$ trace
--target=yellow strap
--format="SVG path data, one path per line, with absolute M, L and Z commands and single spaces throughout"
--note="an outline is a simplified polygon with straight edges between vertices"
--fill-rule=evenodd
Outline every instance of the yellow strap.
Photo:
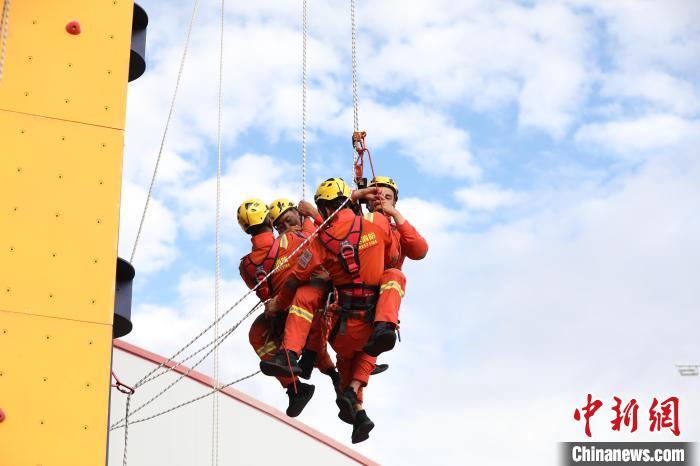
M 375 213 L 371 212 L 366 214 L 365 213 L 364 218 L 367 220 L 373 223 L 374 219 L 374 214 Z
M 285 249 L 286 249 L 288 245 L 288 241 L 287 234 L 285 234 L 281 237 L 280 244 L 280 248 Z
M 392 280 L 380 286 L 380 294 L 382 294 L 385 290 L 390 289 L 395 289 L 400 295 L 403 299 L 405 293 L 401 286 L 397 281 Z
M 313 313 L 312 313 L 307 310 L 297 306 L 293 305 L 289 308 L 289 314 L 292 315 L 290 314 L 296 315 L 302 318 L 303 318 L 309 322 L 312 322 L 313 318 Z
M 275 351 L 277 348 L 277 346 L 275 342 L 271 341 L 262 346 L 256 350 L 257 354 L 261 357 L 265 355 Z

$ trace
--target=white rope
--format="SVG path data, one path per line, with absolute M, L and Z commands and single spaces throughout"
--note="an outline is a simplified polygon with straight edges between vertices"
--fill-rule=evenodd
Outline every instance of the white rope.
M 212 390 L 204 394 L 157 413 L 147 417 L 138 419 L 130 422 L 131 425 L 151 420 L 171 412 L 207 397 L 212 394 L 220 392 L 220 391 L 233 385 L 248 379 L 260 373 L 259 370 L 248 375 L 235 380 Z M 126 428 L 126 424 L 123 424 L 109 429 L 110 431 L 122 428 Z
M 225 0 L 221 0 L 220 43 L 219 66 L 218 97 L 217 130 L 217 170 L 216 193 L 216 217 L 215 240 L 215 253 L 216 257 L 215 266 L 214 314 L 215 319 L 214 334 L 214 340 L 218 340 L 219 332 L 218 322 L 219 314 L 219 301 L 221 270 L 220 265 L 221 198 L 221 167 L 222 163 L 221 150 L 222 115 L 223 60 Z M 219 384 L 219 371 L 220 357 L 218 347 L 220 342 L 215 345 L 214 356 L 214 374 L 213 378 L 215 391 L 213 395 L 212 410 L 212 447 L 211 458 L 212 466 L 217 466 L 219 461 L 219 413 L 220 415 L 218 390 Z
M 0 19 L 0 82 L 2 81 L 7 38 L 8 36 L 9 22 L 10 4 L 10 0 L 6 0 L 3 2 L 3 6 L 2 13 Z
M 129 262 L 133 262 L 136 251 L 141 234 L 147 212 L 155 183 L 164 147 L 175 105 L 180 85 L 181 78 L 186 60 L 194 22 L 198 11 L 200 0 L 194 0 L 193 8 L 184 46 L 183 52 L 180 63 L 173 95 L 171 100 L 170 107 L 162 137 L 158 154 L 142 215 L 140 221 Z
M 307 65 L 307 60 L 308 16 L 308 7 L 307 0 L 303 0 L 302 37 L 303 37 L 302 52 L 302 138 L 302 200 L 306 199 L 306 176 L 307 154 L 307 88 L 308 84 Z
M 358 88 L 357 55 L 357 39 L 356 16 L 356 0 L 350 0 L 351 26 L 351 49 L 352 57 L 351 61 L 352 65 L 352 86 L 353 108 L 353 127 L 355 132 L 359 131 L 359 93 Z M 351 173 L 351 177 L 357 188 L 357 184 L 355 181 L 355 166 L 358 156 L 353 146 L 353 164 Z
M 351 31 L 352 53 L 352 82 L 353 104 L 353 123 L 354 131 L 359 131 L 359 118 L 358 114 L 359 106 L 358 80 L 357 67 L 357 56 L 356 23 L 356 0 L 350 0 L 351 12 Z
M 130 409 L 130 403 L 132 394 L 127 395 L 125 414 L 125 419 L 123 427 L 124 427 L 124 437 L 123 460 L 123 466 L 127 466 L 127 460 L 128 438 L 129 415 Z
M 264 303 L 259 302 L 244 316 L 235 324 L 223 334 L 221 339 L 217 342 L 215 346 L 211 349 L 201 358 L 197 362 L 180 374 L 178 378 L 176 379 L 147 401 L 143 403 L 131 411 L 131 415 L 140 411 L 162 396 L 174 386 L 186 377 L 208 357 L 218 346 L 222 344 L 225 339 L 229 336 L 251 315 Z M 111 425 L 110 430 L 126 419 L 122 418 Z

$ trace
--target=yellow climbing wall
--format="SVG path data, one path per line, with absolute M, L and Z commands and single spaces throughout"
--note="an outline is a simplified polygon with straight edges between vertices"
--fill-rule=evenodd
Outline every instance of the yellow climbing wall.
M 94 465 L 106 463 L 111 347 L 125 111 L 133 0 L 12 0 L 0 93 L 0 406 L 7 418 L 0 425 L 0 465 Z M 65 27 L 73 21 L 79 24 L 80 34 L 69 34 Z

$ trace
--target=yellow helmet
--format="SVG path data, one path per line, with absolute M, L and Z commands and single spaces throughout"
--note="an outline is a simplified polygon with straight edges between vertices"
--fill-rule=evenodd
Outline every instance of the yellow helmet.
M 375 176 L 369 184 L 369 187 L 375 187 L 379 186 L 391 188 L 395 194 L 395 198 L 398 199 L 399 192 L 397 183 L 391 178 L 382 176 Z
M 245 201 L 239 206 L 237 216 L 239 225 L 246 233 L 250 227 L 262 224 L 264 223 L 270 211 L 267 206 L 262 200 L 256 198 L 252 198 Z
M 351 190 L 350 189 L 342 178 L 330 178 L 319 185 L 314 196 L 315 201 L 323 200 L 330 201 L 342 197 L 350 198 L 351 194 Z
M 290 200 L 285 198 L 281 198 L 273 201 L 269 207 L 270 211 L 270 217 L 273 223 L 285 212 L 290 209 L 296 209 L 296 205 Z

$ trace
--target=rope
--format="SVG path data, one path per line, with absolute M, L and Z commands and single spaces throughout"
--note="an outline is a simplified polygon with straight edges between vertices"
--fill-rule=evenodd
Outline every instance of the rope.
M 359 131 L 359 118 L 358 114 L 359 104 L 358 81 L 357 68 L 357 50 L 356 27 L 356 0 L 350 0 L 351 14 L 351 31 L 352 53 L 352 82 L 353 104 L 353 119 L 354 131 Z
M 259 306 L 263 304 L 262 302 L 258 302 L 249 312 L 228 330 L 225 333 L 212 349 L 211 349 L 201 358 L 184 372 L 176 379 L 159 392 L 144 403 L 140 405 L 131 412 L 133 414 L 143 409 L 150 404 L 163 395 L 179 382 L 186 377 L 210 355 L 221 343 L 237 329 L 240 324 L 257 310 Z M 111 428 L 125 420 L 126 416 L 112 424 Z
M 140 221 L 129 262 L 133 263 L 134 258 L 143 227 L 148 208 L 152 194 L 166 139 L 173 113 L 180 85 L 182 74 L 186 60 L 194 22 L 196 17 L 200 0 L 194 0 L 193 8 L 184 46 L 183 52 L 180 63 L 173 95 L 171 100 L 170 107 L 162 137 L 159 150 L 157 157 L 144 208 Z
M 128 438 L 129 414 L 130 409 L 131 393 L 127 397 L 126 404 L 125 413 L 126 411 L 124 429 L 124 438 L 123 459 L 123 466 L 127 466 L 127 460 Z
M 136 424 L 151 420 L 171 412 L 207 397 L 212 394 L 248 379 L 249 379 L 261 372 L 259 370 L 248 375 L 235 380 L 227 384 L 220 386 L 217 390 L 216 388 L 204 394 L 157 413 L 153 415 L 135 420 L 130 422 L 131 425 Z M 122 428 L 126 428 L 126 424 L 110 428 L 110 431 Z
M 2 81 L 7 38 L 8 36 L 9 22 L 10 4 L 10 0 L 4 0 L 2 12 L 0 19 L 0 82 Z
M 351 20 L 351 41 L 352 61 L 352 83 L 353 105 L 353 127 L 355 132 L 359 131 L 359 98 L 358 83 L 357 60 L 357 39 L 356 16 L 356 0 L 350 0 Z M 359 154 L 353 153 L 353 167 L 351 180 L 355 180 L 355 165 Z M 356 181 L 355 184 L 357 186 Z
M 303 41 L 302 50 L 302 121 L 302 200 L 306 199 L 306 182 L 307 148 L 307 88 L 308 84 L 307 67 L 307 50 L 308 24 L 307 20 L 308 16 L 308 9 L 307 0 L 303 0 L 303 16 L 302 21 L 303 25 L 302 30 Z
M 214 340 L 210 341 L 182 360 L 178 362 L 172 366 L 168 366 L 166 371 L 158 373 L 149 378 L 145 380 L 142 384 L 143 385 L 164 375 L 176 369 L 195 356 L 200 353 L 207 348 L 221 339 L 226 337 L 226 332 Z
M 219 312 L 219 300 L 221 271 L 220 262 L 221 184 L 221 167 L 222 163 L 221 150 L 222 104 L 223 67 L 224 27 L 225 0 L 221 0 L 220 41 L 219 68 L 217 125 L 217 169 L 216 192 L 216 216 L 215 239 L 215 251 L 216 258 L 215 265 L 214 310 L 215 317 L 214 340 L 218 340 L 219 332 L 218 322 Z M 213 394 L 212 413 L 212 450 L 211 454 L 212 466 L 217 466 L 219 461 L 219 401 L 218 390 Z M 219 370 L 220 358 L 218 347 L 223 340 L 215 344 L 214 355 L 214 388 L 217 389 L 219 385 Z

